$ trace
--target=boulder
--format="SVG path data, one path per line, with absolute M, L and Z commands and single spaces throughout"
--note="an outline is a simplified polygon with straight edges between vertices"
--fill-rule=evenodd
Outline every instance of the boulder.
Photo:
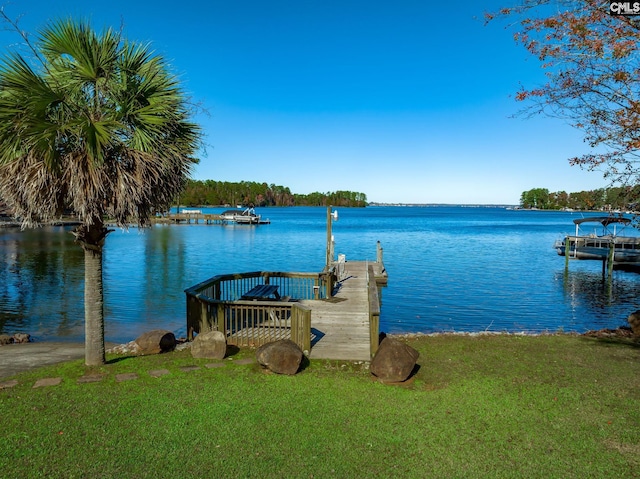
M 370 368 L 371 372 L 383 382 L 401 382 L 406 380 L 411 374 L 415 366 L 420 353 L 410 346 L 401 341 L 389 337 L 385 337 L 380 344 L 378 349 L 374 357 L 371 362 Z
M 627 320 L 630 325 L 633 332 L 634 336 L 639 337 L 640 337 L 640 310 L 638 310 L 630 314 Z
M 135 341 L 139 348 L 139 353 L 145 355 L 171 351 L 175 349 L 176 343 L 175 335 L 171 332 L 166 330 L 153 330 L 142 334 Z
M 13 339 L 15 343 L 26 343 L 30 342 L 30 335 L 26 333 L 16 333 L 13 335 Z
M 285 339 L 265 344 L 259 347 L 256 352 L 256 358 L 258 363 L 262 366 L 277 374 L 295 375 L 300 367 L 303 357 L 303 353 L 299 346 L 293 340 Z
M 0 334 L 0 345 L 2 345 L 11 344 L 14 340 L 14 338 L 13 337 L 6 334 Z
M 224 333 L 217 331 L 212 331 L 199 334 L 194 339 L 191 346 L 191 353 L 194 358 L 201 358 L 222 359 L 225 357 L 227 348 L 226 339 Z

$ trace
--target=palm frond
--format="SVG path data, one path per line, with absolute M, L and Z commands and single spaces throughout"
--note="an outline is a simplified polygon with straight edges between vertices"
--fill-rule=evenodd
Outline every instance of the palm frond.
M 167 205 L 179 193 L 191 171 L 200 144 L 202 132 L 189 118 L 185 97 L 175 76 L 171 74 L 164 60 L 146 45 L 123 41 L 119 34 L 110 29 L 99 35 L 85 23 L 66 20 L 51 25 L 40 33 L 38 56 L 44 63 L 39 71 L 33 70 L 26 59 L 15 53 L 0 60 L 0 189 L 5 199 L 28 224 L 53 217 L 64 207 L 72 207 L 85 225 L 99 224 L 105 215 L 112 215 L 120 225 L 124 225 L 133 220 L 145 225 L 151 214 Z

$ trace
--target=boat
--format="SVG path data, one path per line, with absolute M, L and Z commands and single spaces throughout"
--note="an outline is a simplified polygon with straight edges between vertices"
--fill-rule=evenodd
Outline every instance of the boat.
M 575 234 L 566 236 L 561 240 L 556 241 L 554 247 L 560 256 L 564 256 L 568 253 L 570 259 L 596 260 L 607 261 L 613 248 L 613 262 L 620 264 L 635 264 L 640 265 L 640 236 L 625 236 L 620 234 L 632 223 L 632 219 L 621 216 L 598 216 L 574 219 L 575 229 Z
M 256 214 L 254 208 L 247 208 L 243 210 L 241 209 L 235 209 L 227 210 L 221 213 L 221 220 L 229 222 L 234 222 L 238 224 L 267 224 L 271 222 L 268 219 L 264 220 L 262 219 L 261 215 Z

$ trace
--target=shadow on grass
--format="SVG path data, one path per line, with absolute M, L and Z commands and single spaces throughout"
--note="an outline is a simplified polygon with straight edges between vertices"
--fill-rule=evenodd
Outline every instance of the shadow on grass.
M 403 381 L 388 381 L 382 380 L 378 378 L 372 374 L 372 378 L 386 385 L 404 387 L 412 387 L 416 379 L 417 375 L 420 370 L 421 366 L 417 363 L 407 378 Z
M 299 373 L 303 371 L 309 367 L 311 363 L 310 362 L 309 358 L 307 356 L 303 355 L 300 365 L 298 369 L 297 373 Z
M 634 349 L 640 349 L 640 340 L 632 338 L 610 336 L 612 337 L 597 337 L 590 336 L 581 338 L 584 341 L 590 341 L 594 343 L 604 347 L 623 346 L 627 346 Z
M 640 348 L 640 338 L 635 336 L 631 327 L 627 326 L 621 326 L 612 330 L 607 328 L 604 329 L 589 331 L 581 335 L 582 340 L 591 340 L 598 344 L 606 346 L 628 346 L 636 349 Z
M 415 377 L 418 373 L 421 367 L 419 364 L 415 364 L 414 368 L 413 369 L 406 380 L 404 381 L 408 381 L 415 378 Z
M 226 351 L 225 358 L 234 356 L 240 353 L 240 349 L 237 345 L 228 344 L 226 348 Z
M 106 360 L 105 363 L 107 365 L 117 364 L 118 363 L 129 359 L 133 359 L 139 357 L 139 356 L 134 355 L 131 355 L 127 356 L 120 356 Z

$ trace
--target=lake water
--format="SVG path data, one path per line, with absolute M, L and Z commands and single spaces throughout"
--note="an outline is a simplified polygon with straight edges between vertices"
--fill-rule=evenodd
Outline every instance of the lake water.
M 603 281 L 600 261 L 572 261 L 565 272 L 565 260 L 551 247 L 556 239 L 574 230 L 572 220 L 581 213 L 507 210 L 503 208 L 475 207 L 386 207 L 338 208 L 339 218 L 333 225 L 336 254 L 345 254 L 347 260 L 376 260 L 376 242 L 380 240 L 390 281 L 382 291 L 381 330 L 386 332 L 501 331 L 517 332 L 578 331 L 623 326 L 629 313 L 640 308 L 640 274 L 616 271 L 611 285 Z M 324 267 L 326 238 L 326 208 L 261 208 L 256 211 L 271 220 L 270 225 L 157 225 L 147 230 L 118 230 L 108 236 L 104 253 L 106 341 L 126 343 L 149 329 L 162 328 L 186 335 L 184 289 L 217 274 L 258 270 L 316 272 Z M 28 332 L 37 340 L 84 340 L 83 292 L 83 252 L 74 242 L 69 228 L 49 227 L 35 230 L 0 229 L 0 333 Z M 218 214 L 222 209 L 203 209 Z

